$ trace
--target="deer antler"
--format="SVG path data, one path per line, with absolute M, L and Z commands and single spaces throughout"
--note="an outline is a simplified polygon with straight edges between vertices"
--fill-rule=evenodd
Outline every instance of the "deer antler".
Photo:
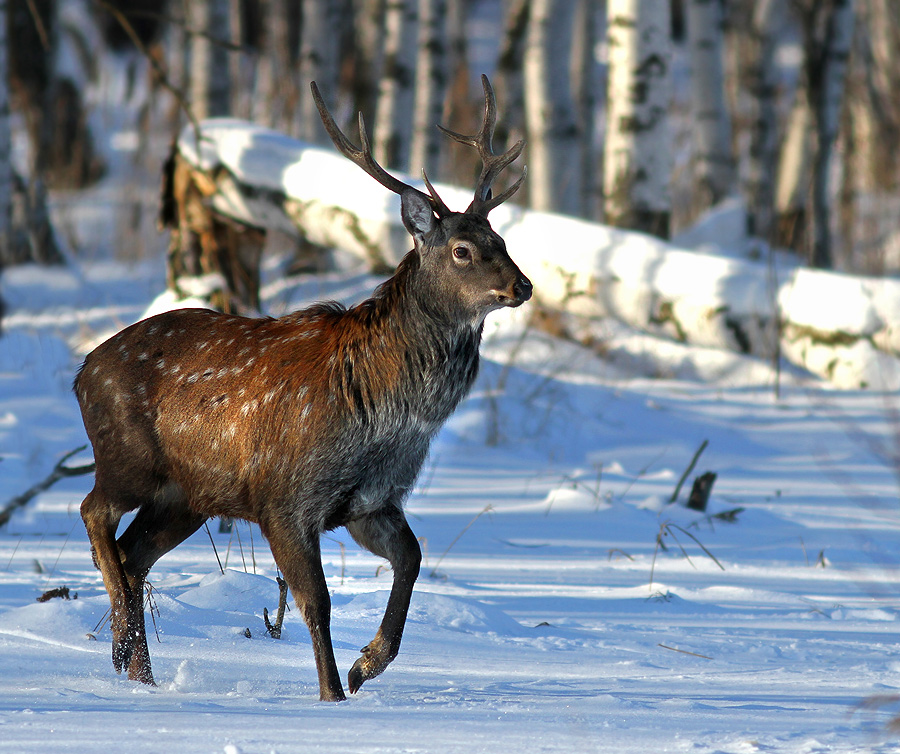
M 417 189 L 401 181 L 387 172 L 373 157 L 362 113 L 358 116 L 358 125 L 362 149 L 357 148 L 341 131 L 328 110 L 314 80 L 310 85 L 313 97 L 326 131 L 339 151 L 387 189 L 400 195 L 408 191 L 413 191 L 428 200 L 439 217 L 446 217 L 451 213 L 427 179 L 424 180 L 430 194 L 425 194 Z
M 492 87 L 486 75 L 481 75 L 485 99 L 485 106 L 483 124 L 478 134 L 467 136 L 438 126 L 443 133 L 456 141 L 476 148 L 481 158 L 483 166 L 475 191 L 475 196 L 467 211 L 486 217 L 489 211 L 508 199 L 519 189 L 525 178 L 525 168 L 519 179 L 500 195 L 492 197 L 491 186 L 499 173 L 515 160 L 521 153 L 525 145 L 524 140 L 520 140 L 502 155 L 493 154 L 492 141 L 497 120 L 496 101 Z

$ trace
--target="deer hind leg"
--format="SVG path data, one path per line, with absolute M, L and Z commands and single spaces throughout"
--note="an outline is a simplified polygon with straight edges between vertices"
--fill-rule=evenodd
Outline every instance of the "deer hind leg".
M 120 673 L 130 663 L 136 642 L 143 634 L 142 612 L 140 626 L 137 625 L 132 590 L 125 572 L 115 538 L 115 530 L 124 511 L 114 506 L 100 487 L 96 485 L 81 504 L 81 514 L 91 543 L 94 562 L 100 571 L 111 602 L 112 658 L 115 670 Z
M 154 685 L 146 636 L 144 608 L 144 585 L 146 576 L 156 561 L 190 536 L 205 522 L 206 517 L 189 510 L 183 497 L 174 503 L 171 499 L 161 500 L 158 495 L 156 500 L 141 507 L 134 519 L 119 538 L 117 544 L 130 590 L 131 602 L 129 611 L 135 636 L 133 649 L 128 666 L 128 676 L 132 680 Z
M 363 656 L 356 660 L 348 676 L 348 682 L 351 693 L 355 693 L 364 682 L 379 675 L 398 654 L 414 584 L 418 576 L 421 559 L 420 547 L 400 508 L 389 507 L 380 512 L 349 523 L 346 528 L 358 543 L 375 554 L 388 559 L 393 569 L 393 583 L 384 617 L 377 633 L 373 640 L 361 650 Z
M 264 533 L 269 541 L 276 563 L 281 570 L 310 632 L 317 670 L 321 701 L 344 701 L 345 696 L 334 656 L 330 630 L 331 602 L 322 566 L 318 534 L 310 535 L 297 531 L 292 525 L 280 522 L 264 528 Z

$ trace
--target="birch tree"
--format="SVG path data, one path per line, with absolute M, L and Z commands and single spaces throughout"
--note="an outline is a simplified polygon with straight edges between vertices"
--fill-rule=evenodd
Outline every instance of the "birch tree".
M 669 234 L 671 203 L 669 187 L 672 160 L 667 118 L 670 98 L 670 3 L 656 0 L 607 0 L 607 36 L 609 55 L 607 98 L 607 122 L 604 152 L 604 210 L 606 223 L 651 233 L 666 238 Z
M 299 77 L 300 85 L 299 108 L 300 122 L 298 132 L 301 139 L 316 143 L 331 144 L 330 140 L 325 131 L 313 100 L 307 89 L 309 81 L 316 81 L 329 108 L 334 110 L 334 101 L 338 86 L 342 3 L 331 0 L 302 0 L 301 39 L 299 61 Z
M 497 63 L 497 69 L 492 81 L 498 102 L 503 102 L 495 133 L 499 143 L 513 143 L 525 136 L 524 125 L 524 87 L 523 74 L 525 43 L 528 27 L 530 0 L 504 0 L 504 23 Z M 515 164 L 507 169 L 515 170 Z
M 352 79 L 354 112 L 362 112 L 367 124 L 374 124 L 378 85 L 383 67 L 384 55 L 384 28 L 385 0 L 353 0 L 354 13 L 353 34 L 353 75 Z
M 410 164 L 410 170 L 417 173 L 424 169 L 429 176 L 438 176 L 441 165 L 441 135 L 435 125 L 443 120 L 443 111 L 448 85 L 447 24 L 447 0 L 419 0 L 419 24 L 418 55 L 415 78 L 415 104 Z
M 716 204 L 734 189 L 735 167 L 731 149 L 731 132 L 724 87 L 723 24 L 723 0 L 690 0 L 687 4 L 687 19 L 691 80 L 690 86 L 694 149 L 694 175 L 698 209 Z
M 838 132 L 847 63 L 853 36 L 854 6 L 852 0 L 830 0 L 826 3 L 815 0 L 804 0 L 800 13 L 804 34 L 804 70 L 815 138 L 815 149 L 811 169 L 811 230 L 809 262 L 812 267 L 831 268 L 833 264 L 832 236 L 830 225 L 829 173 L 834 143 Z
M 897 260 L 885 255 L 887 238 L 896 234 L 896 216 L 886 207 L 891 203 L 900 179 L 897 145 L 900 141 L 900 74 L 896 62 L 896 52 L 900 47 L 900 6 L 893 0 L 858 0 L 854 41 L 846 87 L 847 93 L 839 139 L 841 145 L 840 228 L 847 249 L 852 251 L 853 268 L 869 275 L 896 271 Z
M 7 23 L 8 11 L 7 0 L 0 0 L 0 274 L 12 257 L 11 250 L 12 235 L 11 230 L 12 220 L 13 174 L 11 162 L 11 120 L 9 92 Z M 3 314 L 3 302 L 0 298 L 0 319 Z
M 590 220 L 595 216 L 600 185 L 593 167 L 597 161 L 594 145 L 595 127 L 596 94 L 599 85 L 595 52 L 597 40 L 597 20 L 598 8 L 594 0 L 578 0 L 575 12 L 572 52 L 570 63 L 572 86 L 575 108 L 578 139 L 579 180 L 578 195 L 578 214 Z
M 748 230 L 750 234 L 769 242 L 773 240 L 775 175 L 777 160 L 778 130 L 777 95 L 778 75 L 775 57 L 777 34 L 783 22 L 783 3 L 779 0 L 760 0 L 754 10 L 750 32 L 752 47 L 746 78 L 748 92 L 752 98 L 753 106 L 747 176 L 745 187 L 748 211 Z
M 374 131 L 374 158 L 382 165 L 399 170 L 408 170 L 412 130 L 411 114 L 413 109 L 417 27 L 417 0 L 393 0 L 387 4 L 385 13 L 384 54 L 384 66 L 379 85 L 379 96 L 376 108 L 376 121 Z
M 807 210 L 810 182 L 810 167 L 812 155 L 812 116 L 809 105 L 807 88 L 803 80 L 805 74 L 801 71 L 801 82 L 797 88 L 787 122 L 785 133 L 779 153 L 775 189 L 775 217 L 774 238 L 775 244 L 799 251 L 806 247 L 807 229 Z
M 297 120 L 296 114 L 300 92 L 292 74 L 299 50 L 299 5 L 293 0 L 262 0 L 261 6 L 263 23 L 262 42 L 257 70 L 257 109 L 256 118 L 273 128 L 288 134 L 297 135 L 295 131 Z
M 536 209 L 575 214 L 579 212 L 580 169 L 578 133 L 570 81 L 569 64 L 575 6 L 570 0 L 531 0 L 529 23 L 524 54 L 525 96 L 525 114 L 529 151 L 528 156 L 530 205 Z
M 229 0 L 191 0 L 187 5 L 192 33 L 191 42 L 190 82 L 191 104 L 194 115 L 199 119 L 230 114 L 230 97 L 231 85 L 227 47 L 220 43 L 231 40 Z

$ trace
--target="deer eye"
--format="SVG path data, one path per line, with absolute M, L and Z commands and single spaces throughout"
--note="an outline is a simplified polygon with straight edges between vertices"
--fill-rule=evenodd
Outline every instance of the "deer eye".
M 463 260 L 468 259 L 470 255 L 469 247 L 461 245 L 459 245 L 453 248 L 453 254 L 456 259 Z

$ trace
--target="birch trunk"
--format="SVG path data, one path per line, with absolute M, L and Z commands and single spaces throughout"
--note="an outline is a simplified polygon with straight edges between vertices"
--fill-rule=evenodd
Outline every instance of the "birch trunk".
M 292 75 L 298 49 L 299 27 L 299 9 L 294 0 L 263 0 L 263 44 L 257 69 L 257 110 L 256 119 L 284 133 L 295 135 L 297 105 L 300 93 Z
M 900 67 L 897 62 L 900 45 L 900 5 L 894 0 L 864 0 L 867 22 L 866 30 L 860 36 L 869 44 L 869 56 L 864 64 L 867 92 L 871 101 L 870 116 L 875 137 L 863 145 L 866 149 L 864 165 L 875 187 L 888 190 L 896 189 L 898 179 L 897 169 L 900 156 L 895 148 L 900 136 L 900 99 L 896 96 L 900 88 Z
M 383 67 L 384 53 L 384 30 L 385 0 L 354 0 L 354 15 L 353 48 L 354 58 L 352 87 L 353 91 L 354 113 L 361 112 L 367 124 L 374 124 L 378 85 Z
M 497 69 L 492 81 L 498 102 L 502 104 L 495 133 L 499 144 L 510 144 L 525 137 L 524 108 L 524 86 L 523 73 L 525 42 L 527 36 L 530 0 L 507 0 L 504 4 L 504 30 L 497 62 Z M 514 163 L 506 170 L 515 171 L 518 163 Z M 527 182 L 523 190 L 528 191 Z
M 313 100 L 308 91 L 308 82 L 316 81 L 329 110 L 333 110 L 338 86 L 342 4 L 333 0 L 302 0 L 301 40 L 299 60 L 299 113 L 300 119 L 298 131 L 301 139 L 314 143 L 331 144 L 330 139 L 325 131 Z
M 193 32 L 191 39 L 190 89 L 193 114 L 198 119 L 230 114 L 230 95 L 231 85 L 227 48 L 216 42 L 220 40 L 231 40 L 229 0 L 192 0 L 187 6 L 190 14 L 190 27 Z
M 893 0 L 859 0 L 857 4 L 856 31 L 846 85 L 847 95 L 839 138 L 841 160 L 840 229 L 853 269 L 870 274 L 896 273 L 897 269 L 897 254 L 886 254 L 890 239 L 896 232 L 896 213 L 888 210 L 900 178 L 896 146 L 900 141 L 900 99 L 895 95 L 900 89 L 900 74 L 897 70 L 895 51 L 900 47 L 900 6 Z
M 482 109 L 479 104 L 481 87 L 473 87 L 475 76 L 469 76 L 469 48 L 467 34 L 468 6 L 472 0 L 447 0 L 448 61 L 449 79 L 442 124 L 462 133 L 474 133 L 481 121 Z M 481 167 L 475 150 L 459 148 L 455 145 L 445 144 L 441 174 L 442 180 L 464 184 L 470 183 Z M 500 108 L 504 107 L 502 98 L 498 97 Z M 497 140 L 500 145 L 504 142 Z
M 696 210 L 716 204 L 728 195 L 734 188 L 735 168 L 731 150 L 731 129 L 725 100 L 723 42 L 723 13 L 722 0 L 689 0 L 687 19 L 691 76 L 691 101 L 694 143 Z
M 751 26 L 752 56 L 747 70 L 748 91 L 753 103 L 753 115 L 750 132 L 748 175 L 745 187 L 748 210 L 748 230 L 750 234 L 769 242 L 773 241 L 774 221 L 774 199 L 778 136 L 777 91 L 778 73 L 775 62 L 775 52 L 778 32 L 783 22 L 783 3 L 779 0 L 761 0 L 755 7 Z
M 809 262 L 811 266 L 826 269 L 833 267 L 832 235 L 830 225 L 829 173 L 833 149 L 839 126 L 847 64 L 853 36 L 854 9 L 852 0 L 834 0 L 828 8 L 817 7 L 817 11 L 828 14 L 823 20 L 824 36 L 820 42 L 814 34 L 807 33 L 806 48 L 809 95 L 816 138 L 816 149 L 812 165 L 812 235 Z
M 578 135 L 569 74 L 569 52 L 571 44 L 575 5 L 567 0 L 532 0 L 524 58 L 525 90 L 525 112 L 529 146 L 528 156 L 530 204 L 535 209 L 573 214 L 578 214 L 580 181 L 578 150 Z
M 607 0 L 609 66 L 607 100 L 607 123 L 604 153 L 604 210 L 607 223 L 650 233 L 665 238 L 669 235 L 671 201 L 669 188 L 672 159 L 667 116 L 670 98 L 670 3 L 655 0 Z
M 571 65 L 577 127 L 579 138 L 579 206 L 578 215 L 591 220 L 597 213 L 600 185 L 594 168 L 598 157 L 595 150 L 595 126 L 596 94 L 599 84 L 596 68 L 595 48 L 597 40 L 597 4 L 592 0 L 579 0 L 576 9 Z
M 422 169 L 430 176 L 437 176 L 441 168 L 441 153 L 442 137 L 435 125 L 442 122 L 444 105 L 448 86 L 447 25 L 447 0 L 419 0 L 419 34 L 415 84 L 415 105 L 410 163 L 411 172 L 416 174 Z
M 376 160 L 384 166 L 397 170 L 408 171 L 412 130 L 411 114 L 413 110 L 417 28 L 417 0 L 391 0 L 385 10 L 384 67 L 379 84 L 379 96 L 376 108 L 376 120 L 374 132 L 374 151 Z
M 8 4 L 6 0 L 0 0 L 0 275 L 5 266 L 9 264 L 12 258 L 12 236 L 11 229 L 12 221 L 13 175 L 11 160 L 11 123 L 9 89 L 7 24 Z M 3 302 L 0 298 L 0 319 L 3 313 Z
M 774 240 L 776 245 L 800 251 L 806 247 L 807 229 L 807 198 L 809 194 L 810 166 L 812 153 L 811 144 L 812 134 L 811 130 L 812 120 L 805 84 L 801 83 L 797 88 L 793 105 L 789 114 L 786 132 L 779 155 L 775 193 L 775 217 Z

